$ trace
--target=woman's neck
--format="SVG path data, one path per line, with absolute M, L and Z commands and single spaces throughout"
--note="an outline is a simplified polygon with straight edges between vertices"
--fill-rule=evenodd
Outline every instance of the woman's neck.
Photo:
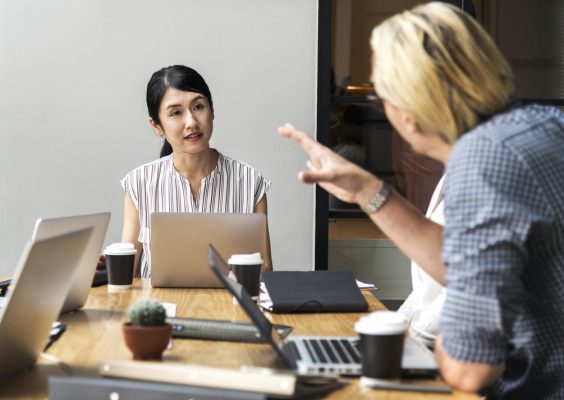
M 199 182 L 213 171 L 217 165 L 218 155 L 217 151 L 208 148 L 207 151 L 195 154 L 181 154 L 173 153 L 173 163 L 176 170 L 183 176 L 191 182 Z

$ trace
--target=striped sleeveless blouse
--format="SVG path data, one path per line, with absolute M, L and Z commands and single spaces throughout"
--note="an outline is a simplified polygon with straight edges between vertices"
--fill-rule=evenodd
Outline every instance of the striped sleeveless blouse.
M 268 190 L 271 183 L 252 167 L 244 163 L 225 156 L 218 151 L 218 160 L 215 169 L 206 177 L 202 180 L 199 192 L 196 198 L 192 197 L 189 181 L 177 172 L 173 164 L 172 154 L 139 167 L 129 173 L 122 179 L 121 184 L 125 191 L 133 201 L 139 213 L 140 229 L 138 240 L 143 246 L 143 252 L 141 262 L 141 276 L 146 278 L 151 276 L 150 235 L 151 213 L 156 212 L 234 213 L 252 213 L 255 207 Z

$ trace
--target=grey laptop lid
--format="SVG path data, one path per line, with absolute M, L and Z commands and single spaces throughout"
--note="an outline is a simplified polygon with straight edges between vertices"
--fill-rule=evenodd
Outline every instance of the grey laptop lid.
M 62 312 L 69 312 L 83 307 L 87 299 L 89 291 L 92 285 L 93 279 L 98 261 L 101 253 L 108 226 L 110 219 L 110 211 L 101 213 L 63 217 L 59 218 L 38 219 L 36 223 L 32 238 L 33 241 L 46 239 L 89 227 L 93 227 L 92 234 L 80 262 L 75 271 L 69 292 L 63 305 Z
M 53 323 L 58 316 L 71 284 L 73 275 L 91 236 L 92 227 L 59 236 L 37 241 L 27 245 L 15 272 L 5 305 L 0 312 L 0 372 L 0 377 L 22 370 L 34 363 L 46 344 Z
M 235 254 L 260 252 L 264 259 L 266 248 L 266 216 L 260 213 L 240 214 L 206 213 L 153 213 L 151 217 L 151 283 L 153 287 L 223 287 L 222 283 L 218 280 L 208 266 L 208 244 L 213 243 L 222 254 L 230 255 Z

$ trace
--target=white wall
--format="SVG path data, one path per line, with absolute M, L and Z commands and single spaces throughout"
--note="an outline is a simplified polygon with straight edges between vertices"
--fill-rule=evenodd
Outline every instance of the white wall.
M 200 71 L 209 84 L 214 99 L 215 125 L 212 145 L 228 155 L 253 165 L 274 183 L 269 192 L 269 220 L 275 268 L 309 269 L 313 266 L 314 188 L 297 183 L 296 172 L 306 163 L 302 151 L 276 134 L 276 127 L 287 120 L 312 133 L 315 128 L 317 0 L 48 0 L 0 0 L 0 275 L 13 272 L 25 242 L 30 238 L 35 219 L 110 210 L 113 216 L 105 243 L 119 240 L 121 234 L 123 193 L 118 181 L 130 170 L 159 156 L 160 142 L 148 125 L 144 90 L 151 74 L 161 67 L 174 64 L 186 64 Z

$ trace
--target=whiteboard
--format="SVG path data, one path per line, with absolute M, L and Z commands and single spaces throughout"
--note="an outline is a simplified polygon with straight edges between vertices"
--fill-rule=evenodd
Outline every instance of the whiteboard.
M 190 65 L 201 73 L 210 87 L 214 102 L 215 115 L 212 145 L 227 155 L 252 165 L 273 183 L 268 196 L 273 262 L 276 269 L 313 269 L 314 187 L 299 184 L 296 172 L 305 165 L 305 156 L 299 148 L 276 134 L 276 127 L 289 120 L 308 132 L 316 132 L 317 0 L 48 0 L 0 0 L 0 274 L 8 275 L 12 273 L 37 218 L 107 211 L 113 212 L 105 244 L 120 240 L 123 216 L 123 191 L 118 181 L 131 169 L 157 158 L 161 143 L 149 127 L 144 93 L 150 75 L 160 67 L 176 64 Z

